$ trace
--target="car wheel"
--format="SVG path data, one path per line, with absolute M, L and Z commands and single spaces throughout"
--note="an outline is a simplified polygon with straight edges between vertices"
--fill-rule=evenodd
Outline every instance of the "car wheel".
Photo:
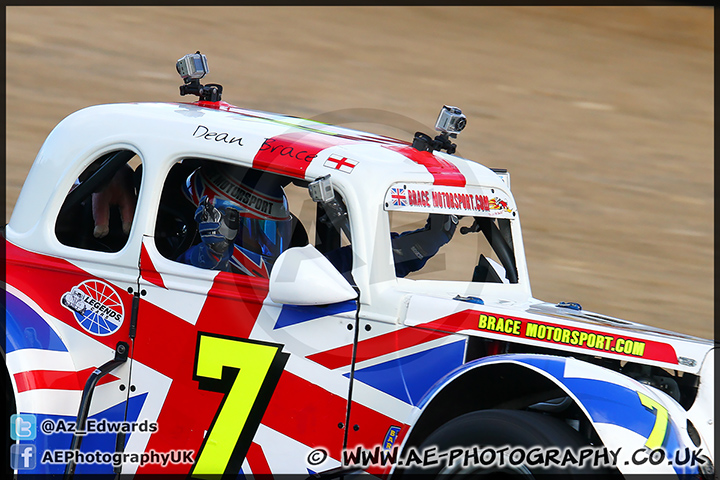
M 589 446 L 588 441 L 563 421 L 539 413 L 511 410 L 483 410 L 469 413 L 453 419 L 430 434 L 417 449 L 420 458 L 431 449 L 436 448 L 434 457 L 439 461 L 427 468 L 416 462 L 401 472 L 404 478 L 442 476 L 446 478 L 457 474 L 466 475 L 482 475 L 484 479 L 513 477 L 530 479 L 541 478 L 587 478 L 588 473 L 603 475 L 611 472 L 605 470 L 601 471 L 586 465 L 585 468 L 551 465 L 538 464 L 538 451 L 547 452 L 549 447 L 557 447 L 562 451 L 567 446 L 575 452 L 580 448 Z M 504 465 L 493 462 L 490 451 L 475 458 L 472 452 L 481 452 L 489 447 L 495 452 L 495 459 L 499 459 L 501 450 L 506 446 Z M 449 462 L 450 455 L 442 456 L 443 452 L 449 452 L 453 449 L 462 450 L 462 455 Z M 526 460 L 534 450 L 533 461 Z M 509 454 L 517 449 L 511 460 Z M 409 452 L 405 452 L 406 466 L 407 462 Z

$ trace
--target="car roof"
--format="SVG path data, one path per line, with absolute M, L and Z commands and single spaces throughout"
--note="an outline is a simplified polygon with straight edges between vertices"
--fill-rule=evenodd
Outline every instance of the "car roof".
M 233 162 L 306 181 L 331 173 L 335 184 L 345 189 L 358 189 L 368 195 L 383 195 L 394 182 L 405 182 L 454 187 L 481 185 L 509 190 L 493 171 L 477 163 L 440 152 L 419 151 L 406 141 L 291 116 L 240 108 L 227 103 L 198 101 L 193 103 L 125 103 L 90 106 L 68 116 L 58 124 L 45 141 L 31 169 L 15 208 L 21 210 L 20 216 L 36 216 L 37 205 L 46 205 L 53 192 L 62 191 L 64 196 L 80 173 L 95 159 L 105 153 L 122 148 L 133 150 L 139 153 L 147 173 L 167 172 L 180 158 L 202 158 Z

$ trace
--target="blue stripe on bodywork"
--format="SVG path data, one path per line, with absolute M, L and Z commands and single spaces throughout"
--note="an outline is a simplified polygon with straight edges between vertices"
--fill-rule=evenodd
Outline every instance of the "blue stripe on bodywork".
M 431 387 L 442 377 L 462 364 L 464 360 L 465 340 L 456 342 L 398 358 L 392 360 L 355 371 L 355 379 L 371 386 L 405 402 L 416 406 Z M 344 376 L 349 377 L 349 372 Z
M 18 474 L 27 475 L 48 474 L 63 475 L 65 468 L 65 464 L 42 463 L 43 456 L 48 452 L 70 449 L 73 433 L 68 432 L 44 434 L 39 427 L 43 421 L 51 420 L 57 425 L 60 420 L 66 423 L 75 421 L 77 417 L 53 415 L 36 414 L 38 429 L 36 438 L 33 442 L 25 441 L 19 442 L 25 444 L 35 444 L 38 457 L 35 468 L 31 470 L 19 470 Z M 112 455 L 115 451 L 116 433 L 105 433 L 93 432 L 85 435 L 82 440 L 80 451 L 86 453 L 98 451 Z M 104 419 L 108 422 L 122 422 L 125 414 L 125 401 L 89 417 L 98 421 Z M 113 464 L 78 464 L 76 468 L 76 474 L 113 474 Z M 130 398 L 128 406 L 127 422 L 137 422 L 142 407 L 147 397 L 147 393 Z M 126 445 L 132 434 L 128 434 L 125 439 Z
M 550 374 L 566 386 L 583 404 L 594 422 L 615 424 L 637 433 L 646 438 L 650 435 L 655 422 L 655 415 L 642 405 L 636 391 L 617 384 L 590 378 L 571 377 L 567 378 L 564 375 L 566 359 L 561 357 L 525 357 L 522 362 L 533 365 Z
M 12 294 L 6 292 L 6 319 L 5 326 L 6 330 L 5 343 L 6 353 L 18 350 L 31 348 L 65 352 L 69 351 L 58 335 L 38 313 L 25 303 Z
M 312 320 L 323 317 L 356 310 L 356 300 L 349 300 L 349 301 L 323 306 L 307 306 L 283 305 L 281 312 L 273 329 L 278 329 Z

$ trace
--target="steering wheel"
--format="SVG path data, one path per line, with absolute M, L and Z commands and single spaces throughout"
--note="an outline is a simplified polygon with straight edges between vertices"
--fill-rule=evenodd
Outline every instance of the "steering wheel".
M 158 219 L 155 232 L 155 241 L 158 251 L 165 257 L 174 261 L 191 246 L 196 236 L 197 229 L 193 213 L 180 207 L 167 203 L 161 203 L 159 208 Z

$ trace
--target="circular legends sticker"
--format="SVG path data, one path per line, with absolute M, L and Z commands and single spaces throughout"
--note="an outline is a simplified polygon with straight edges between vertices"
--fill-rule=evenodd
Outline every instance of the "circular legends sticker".
M 73 287 L 70 292 L 66 292 L 61 298 L 62 305 L 72 311 L 80 326 L 89 333 L 100 336 L 106 336 L 115 333 L 123 323 L 124 315 L 124 307 L 118 294 L 113 287 L 104 282 L 97 280 L 87 280 Z

